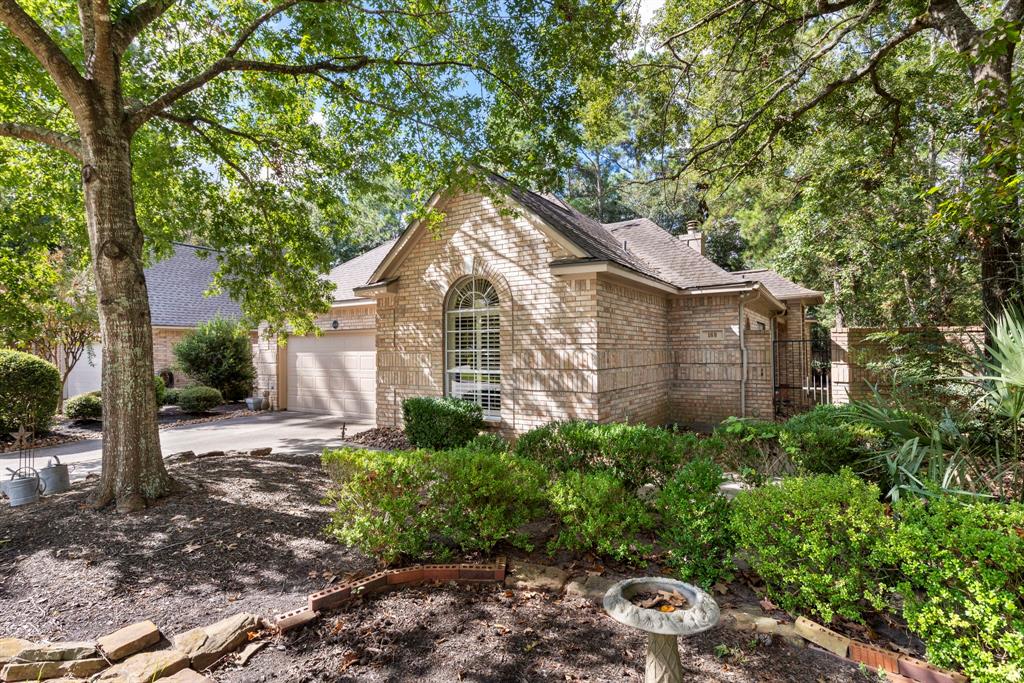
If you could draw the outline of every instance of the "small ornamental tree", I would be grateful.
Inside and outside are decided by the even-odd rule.
[[[253,360],[250,333],[243,325],[220,318],[215,318],[186,335],[174,348],[174,355],[181,370],[204,385],[217,389],[225,400],[238,400],[251,394],[256,375]]]

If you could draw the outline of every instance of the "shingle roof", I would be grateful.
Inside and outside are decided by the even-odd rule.
[[[392,239],[360,255],[333,268],[327,278],[335,284],[334,301],[341,301],[363,298],[353,292],[354,288],[365,285],[383,259],[387,256],[387,255],[397,240]]]
[[[655,269],[660,279],[683,289],[697,287],[743,284],[743,280],[722,268],[646,217],[603,225],[605,229],[625,244],[628,251],[641,257]]]
[[[210,288],[214,273],[218,267],[215,250],[184,244],[176,244],[171,257],[155,263],[145,270],[145,274],[153,326],[194,327],[218,316],[234,320],[241,319],[240,306],[226,294],[205,297],[204,292]],[[200,253],[207,254],[206,258],[201,258]]]
[[[780,300],[805,299],[812,299],[823,300],[823,293],[802,286],[782,276],[773,270],[765,268],[736,271],[736,275],[748,281],[758,281],[763,283],[774,296]]]
[[[819,297],[821,293],[801,287],[768,270],[733,273],[725,270],[647,218],[638,218],[604,225],[583,214],[562,199],[552,195],[542,195],[520,187],[508,179],[493,172],[485,172],[487,179],[502,190],[511,198],[579,248],[586,256],[566,260],[570,262],[598,261],[610,262],[682,289],[722,286],[742,287],[752,282],[761,282],[777,299]],[[394,240],[334,268],[329,276],[337,285],[335,301],[360,298],[352,290],[368,283],[395,244]]]
[[[650,265],[623,248],[621,241],[616,239],[602,224],[578,211],[570,205],[553,196],[544,196],[521,188],[502,176],[491,173],[487,175],[490,180],[501,187],[516,201],[559,232],[594,258],[611,261],[630,269],[652,277],[660,277]]]

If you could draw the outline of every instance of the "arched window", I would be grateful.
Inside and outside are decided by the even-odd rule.
[[[500,419],[500,316],[498,295],[492,284],[485,279],[472,277],[458,282],[449,293],[445,312],[445,392],[448,396],[472,401],[481,405],[485,419]]]

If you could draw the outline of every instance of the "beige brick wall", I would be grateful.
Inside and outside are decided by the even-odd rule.
[[[639,422],[659,424],[673,420],[670,402],[674,373],[672,353],[669,347],[669,302],[666,294],[643,290],[626,284],[598,278],[598,350],[597,355],[599,420]]]
[[[437,236],[424,232],[392,276],[398,276],[395,293],[377,297],[378,424],[400,425],[402,399],[417,395],[443,395],[443,304],[450,287],[467,274],[488,278],[499,292],[501,309],[502,431],[521,432],[552,420],[573,418],[598,419],[597,355],[597,279],[592,275],[566,281],[550,275],[549,262],[569,255],[524,217],[502,214],[490,199],[474,194],[456,196],[445,208],[445,219],[436,230]]]
[[[173,347],[191,330],[178,328],[153,327],[153,337],[154,370],[157,374],[164,369],[170,369],[174,376],[174,387],[179,388],[194,383],[186,374],[175,367],[176,361],[173,352]]]

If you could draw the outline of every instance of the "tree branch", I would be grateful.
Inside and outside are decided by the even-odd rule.
[[[80,141],[75,137],[66,135],[37,126],[12,122],[0,122],[0,136],[32,141],[42,143],[69,154],[80,161],[84,160]]]
[[[64,98],[73,109],[79,109],[86,99],[86,85],[85,80],[61,49],[32,17],[25,12],[16,0],[0,0],[0,21],[33,55],[54,81]]]
[[[161,16],[175,4],[176,0],[145,0],[116,22],[113,29],[113,48],[117,56],[122,55],[139,34],[149,25]]]
[[[970,53],[975,47],[980,36],[980,32],[977,26],[965,12],[957,0],[932,0],[927,11],[927,15],[932,18],[934,26],[948,39],[956,50],[962,54]],[[1008,0],[1012,2],[1017,0]]]

